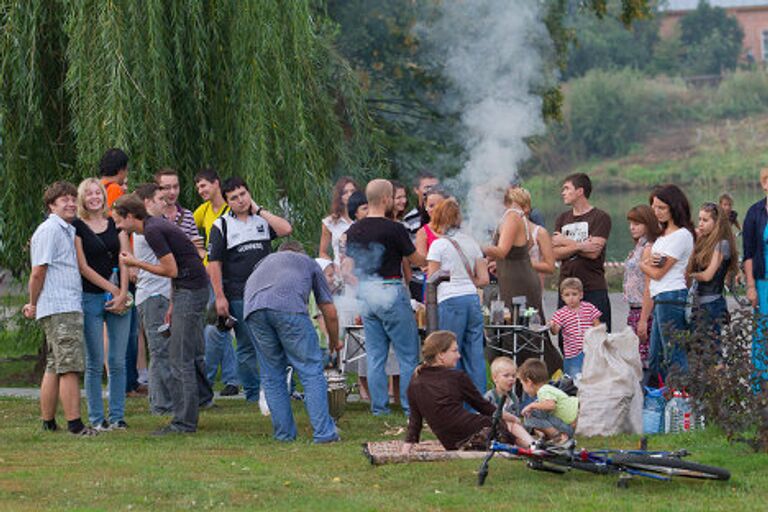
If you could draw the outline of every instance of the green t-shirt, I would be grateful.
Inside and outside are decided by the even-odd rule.
[[[578,398],[568,395],[563,391],[551,385],[547,384],[541,387],[537,394],[538,401],[552,400],[556,403],[556,407],[552,414],[568,424],[576,420],[578,413]]]

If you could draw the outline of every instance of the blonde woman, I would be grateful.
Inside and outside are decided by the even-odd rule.
[[[529,250],[529,254],[532,267],[538,273],[542,291],[544,288],[544,281],[547,275],[552,275],[555,270],[555,258],[550,235],[544,227],[531,221],[530,217],[531,209],[531,197],[530,193],[527,189],[520,187],[514,187],[515,191],[508,195],[512,202],[518,202],[525,213],[525,219],[530,233]]]
[[[496,271],[499,287],[499,295],[507,307],[511,307],[513,296],[526,296],[527,306],[535,308],[539,311],[540,318],[543,323],[542,304],[542,292],[540,280],[532,264],[528,248],[533,244],[531,229],[523,207],[525,203],[525,194],[521,188],[509,188],[505,194],[504,203],[507,208],[503,215],[494,238],[494,244],[483,248],[483,253],[490,259],[496,261]],[[530,204],[530,194],[527,200]]]
[[[126,382],[126,351],[131,323],[131,316],[125,314],[129,306],[128,273],[125,267],[119,264],[119,253],[130,249],[127,235],[119,231],[111,217],[107,216],[107,196],[103,186],[96,178],[89,178],[79,184],[77,201],[79,218],[73,222],[76,232],[75,244],[79,269],[81,274],[83,291],[82,300],[86,361],[85,386],[90,424],[98,431],[125,429],[124,413]],[[105,417],[101,386],[104,363],[104,327],[105,322],[109,338],[108,359],[109,419]],[[109,282],[114,269],[118,269],[119,284]]]

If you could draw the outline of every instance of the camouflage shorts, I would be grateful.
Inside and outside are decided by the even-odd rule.
[[[45,317],[40,320],[45,335],[47,352],[46,365],[46,372],[55,373],[59,375],[73,372],[82,373],[84,369],[84,349],[83,316],[78,312],[55,314]]]

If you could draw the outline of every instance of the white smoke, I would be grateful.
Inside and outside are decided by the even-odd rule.
[[[416,29],[443,64],[443,74],[451,82],[452,92],[447,100],[460,112],[464,130],[463,139],[467,160],[453,188],[467,191],[463,209],[467,219],[465,226],[477,240],[485,240],[498,223],[503,212],[503,192],[511,181],[516,178],[519,164],[531,155],[524,138],[543,132],[545,128],[541,113],[542,99],[532,92],[533,87],[541,84],[545,69],[541,57],[543,44],[549,44],[549,36],[543,21],[543,2],[536,0],[447,0],[437,3],[435,21]]]

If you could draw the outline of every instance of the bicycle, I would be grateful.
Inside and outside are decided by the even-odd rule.
[[[730,472],[722,468],[695,463],[682,459],[690,454],[685,450],[668,451],[628,450],[605,450],[587,451],[586,449],[576,450],[574,440],[562,446],[548,444],[544,442],[536,442],[529,448],[522,448],[506,444],[496,440],[501,415],[506,397],[502,396],[492,423],[488,439],[488,453],[484,459],[478,472],[478,485],[482,486],[487,478],[490,461],[495,454],[502,452],[529,459],[527,465],[530,469],[562,474],[574,469],[599,474],[617,474],[619,478],[617,485],[622,488],[627,488],[631,478],[637,476],[667,481],[676,476],[680,477],[726,481],[730,478]]]

